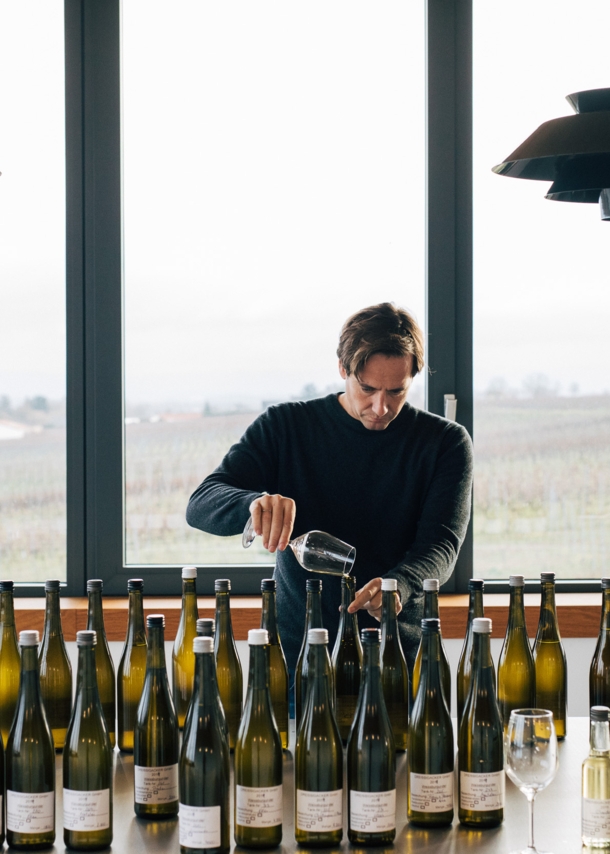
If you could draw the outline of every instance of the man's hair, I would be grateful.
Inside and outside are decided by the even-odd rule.
[[[337,354],[348,376],[354,374],[357,378],[370,357],[376,354],[401,357],[413,356],[412,377],[420,372],[424,364],[424,334],[413,316],[405,310],[391,303],[382,303],[360,310],[347,319],[341,331]]]

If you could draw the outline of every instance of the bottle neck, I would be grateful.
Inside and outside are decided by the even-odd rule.
[[[341,585],[341,606],[340,619],[338,631],[340,637],[347,638],[354,638],[358,637],[358,631],[356,613],[352,614],[348,613],[348,609],[355,596],[355,591],[353,579],[349,578]]]
[[[538,635],[544,637],[554,637],[558,636],[558,627],[555,600],[555,583],[552,581],[543,581],[541,587],[541,596],[540,617],[538,631]]]
[[[217,696],[218,692],[215,659],[213,651],[208,653],[195,653],[194,695],[197,697],[197,701],[202,710],[211,710],[215,712],[217,705]]]
[[[92,590],[88,592],[88,614],[87,629],[97,631],[97,643],[100,644],[105,636],[102,602],[102,594],[101,590]]]
[[[490,649],[490,635],[486,633],[474,632],[473,637],[474,642],[473,647],[473,659],[474,663],[473,672],[473,686],[472,690],[474,694],[484,694],[495,697],[495,672]]]
[[[524,595],[522,586],[514,586],[510,588],[510,602],[509,609],[508,630],[515,629],[525,628]]]
[[[21,674],[19,696],[19,702],[28,705],[42,703],[40,688],[39,675],[38,645],[21,647]]]
[[[78,647],[78,661],[76,695],[76,700],[80,699],[83,705],[88,706],[99,700],[97,677],[95,662],[95,647],[87,645]]]
[[[230,604],[230,593],[227,591],[216,591],[216,639],[227,634],[232,634],[232,630]]]
[[[362,672],[363,676],[362,689],[362,696],[366,704],[376,704],[382,691],[381,681],[380,658],[380,647],[378,643],[363,643],[363,663]]]
[[[601,721],[591,720],[590,725],[590,742],[591,752],[596,754],[603,753],[610,753],[610,724],[606,721]]]
[[[395,591],[384,590],[382,593],[382,606],[381,631],[382,643],[391,637],[397,637],[397,620],[396,597]]]
[[[602,607],[600,631],[610,631],[610,588],[604,588],[602,591]]]
[[[13,593],[10,591],[3,591],[0,595],[0,622],[4,628],[14,627],[15,623],[14,618],[14,606]]]
[[[160,626],[149,626],[148,637],[147,664],[146,665],[147,671],[152,670],[165,670],[166,666],[164,640],[164,629]]]
[[[304,712],[304,719],[311,707],[311,715],[315,711],[320,711],[332,708],[331,695],[331,687],[329,683],[329,671],[327,666],[328,652],[326,644],[310,644],[308,658],[308,674],[306,704]]]
[[[438,591],[425,591],[424,596],[424,618],[439,618]]]
[[[425,631],[423,635],[422,652],[422,659],[419,691],[427,692],[434,691],[438,693],[442,696],[442,692],[440,670],[441,647],[440,640],[440,633],[436,631],[432,632]]]
[[[279,639],[278,636],[277,622],[276,599],[275,591],[269,590],[262,590],[262,607],[261,628],[267,629],[270,643],[277,644]]]
[[[129,590],[128,603],[128,617],[127,642],[145,641],[146,637],[143,608],[143,598],[141,589]]]
[[[196,583],[195,579],[183,579],[182,584],[182,610],[181,619],[195,623],[198,616],[197,604]]]
[[[267,691],[269,682],[269,645],[250,645],[249,663],[248,692]]]
[[[63,637],[60,613],[60,599],[58,590],[47,590],[45,593],[45,611],[44,634],[45,638],[49,638],[55,636]]]
[[[483,598],[483,591],[479,589],[470,590],[469,607],[468,620],[469,626],[475,618],[480,618],[484,617]]]
[[[307,591],[306,614],[306,624],[305,629],[306,633],[310,628],[323,628],[321,595],[321,591],[312,591]]]

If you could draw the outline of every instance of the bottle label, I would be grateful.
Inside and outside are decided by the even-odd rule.
[[[610,838],[610,800],[582,798],[582,835],[596,839],[606,839]]]
[[[221,848],[221,806],[204,807],[190,806],[180,803],[179,812],[179,844],[184,847],[198,849]]]
[[[80,791],[63,788],[63,825],[65,829],[73,831],[95,831],[110,828],[110,789],[87,791]]]
[[[165,804],[178,800],[178,764],[154,767],[134,766],[134,776],[135,802],[141,804]]]
[[[45,833],[54,831],[55,825],[55,792],[41,793],[24,793],[7,790],[7,829],[13,832],[24,833]]]
[[[296,808],[296,825],[299,830],[310,832],[327,832],[342,829],[342,800],[343,790],[327,791],[320,791],[316,792],[297,789]]]
[[[396,826],[396,789],[380,792],[362,792],[350,790],[349,825],[352,830],[360,832],[377,833],[393,830]]]
[[[419,774],[410,772],[410,804],[413,811],[430,813],[439,812],[447,812],[453,809],[454,776],[452,772],[441,774]]]
[[[505,776],[504,771],[489,773],[475,773],[460,771],[460,809],[474,811],[487,811],[503,809],[505,796]]]
[[[236,785],[236,801],[235,806],[236,824],[241,826],[259,828],[266,828],[282,824],[283,799],[282,794],[282,785],[271,787],[248,787]]]

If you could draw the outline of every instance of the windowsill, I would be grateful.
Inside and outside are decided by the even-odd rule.
[[[599,630],[601,602],[600,593],[563,593],[556,596],[560,632],[564,638],[596,637]],[[468,594],[442,594],[439,599],[443,636],[448,639],[463,639],[467,618]],[[231,600],[232,622],[236,640],[246,640],[248,629],[258,627],[260,623],[261,597],[232,595]],[[128,597],[104,597],[105,632],[109,641],[123,641],[126,634]],[[74,641],[78,630],[85,629],[87,620],[87,598],[65,597],[61,599],[62,622],[65,640]],[[165,636],[168,641],[174,639],[180,617],[181,597],[144,597],[145,614],[164,613],[166,620]],[[42,632],[44,619],[44,599],[15,598],[15,616],[17,630],[36,629]],[[505,634],[508,611],[509,594],[489,594],[484,597],[486,615],[493,620],[493,637],[501,638]],[[529,635],[534,637],[539,615],[540,598],[538,594],[525,594],[525,609]],[[198,597],[199,617],[214,617],[215,601],[213,597]]]

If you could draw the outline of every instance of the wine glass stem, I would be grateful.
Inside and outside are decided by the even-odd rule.
[[[530,851],[535,852],[534,837],[534,801],[535,795],[528,795],[529,821],[529,843],[528,847]]]

